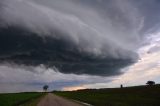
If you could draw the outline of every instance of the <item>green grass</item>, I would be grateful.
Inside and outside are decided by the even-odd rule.
[[[46,93],[43,94],[43,95],[37,98],[33,98],[27,102],[23,104],[19,105],[22,106],[37,106],[37,105],[40,101],[40,100],[44,98],[42,97],[44,97]]]
[[[95,106],[160,106],[160,85],[157,85],[153,86],[147,86],[131,87],[125,88],[119,89],[121,88],[102,89],[82,90],[78,91],[74,91],[68,92],[70,91],[60,92],[54,92],[54,94],[56,94],[60,96],[67,97],[65,98],[73,99],[85,102]]]
[[[39,97],[43,95],[42,93],[10,93],[6,94],[0,94],[0,106],[17,106],[25,103],[31,101],[31,100]]]

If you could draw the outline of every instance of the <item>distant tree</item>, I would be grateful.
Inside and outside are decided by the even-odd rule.
[[[155,85],[155,82],[153,81],[147,81],[147,83],[145,84],[150,85]]]
[[[123,85],[121,83],[120,87],[123,88]]]
[[[48,85],[44,85],[43,88],[44,91],[46,92],[49,87]]]

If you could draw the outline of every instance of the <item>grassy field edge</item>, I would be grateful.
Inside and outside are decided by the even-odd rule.
[[[31,99],[31,100],[28,101],[19,105],[20,106],[37,106],[37,105],[43,97],[47,95],[47,93],[43,93],[42,95]]]
[[[152,86],[138,86],[134,87],[118,88],[97,89],[89,89],[74,91],[54,91],[53,93],[59,96],[65,97],[71,99],[81,101],[85,103],[88,103],[94,106],[130,106],[159,106],[160,102],[160,85],[156,85]]]

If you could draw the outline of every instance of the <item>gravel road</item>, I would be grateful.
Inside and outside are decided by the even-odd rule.
[[[55,95],[51,93],[49,93],[43,98],[42,99],[38,104],[38,106],[84,106],[82,105],[77,103],[63,98]]]

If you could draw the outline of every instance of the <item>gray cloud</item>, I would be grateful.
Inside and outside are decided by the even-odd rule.
[[[85,74],[107,76],[117,75],[121,74],[120,68],[121,69],[135,62],[138,58],[136,51],[140,46],[144,36],[143,34],[149,30],[154,27],[153,23],[147,23],[149,19],[145,13],[146,7],[142,5],[148,2],[137,2],[125,0],[120,0],[116,1],[110,0],[64,0],[52,0],[54,1],[46,0],[47,1],[39,0],[4,0],[0,2],[1,13],[0,16],[1,29],[0,30],[0,59],[1,63],[7,62],[14,63],[21,65],[23,64],[27,66],[37,66],[43,64],[47,67],[54,67],[59,71],[63,73]],[[152,27],[145,27],[150,26],[152,25]],[[143,9],[140,11],[141,7]]]
[[[58,4],[59,7],[56,8],[51,6],[47,7],[47,0],[44,6],[40,1],[34,2],[31,0],[27,1],[21,0],[5,0],[4,3],[5,6],[2,10],[2,16],[3,22],[9,24],[13,25],[17,25],[21,27],[26,27],[34,32],[37,32],[39,36],[47,35],[51,35],[52,37],[67,38],[76,45],[80,50],[98,55],[111,56],[115,58],[123,57],[132,58],[132,56],[124,55],[125,51],[133,51],[136,47],[134,43],[138,43],[139,37],[137,29],[138,24],[141,19],[136,12],[137,11],[132,11],[131,15],[129,11],[124,11],[125,9],[130,10],[134,7],[128,6],[130,4],[124,2],[127,8],[123,8],[123,3],[111,3],[112,8],[105,8],[104,5],[101,9],[102,11],[109,10],[105,13],[99,13],[100,10],[98,7],[85,5],[84,6],[80,3],[74,3],[73,1],[69,0],[67,4],[63,1],[54,0],[54,4]],[[57,35],[53,34],[57,30],[65,34]],[[131,17],[133,13],[134,17]],[[118,50],[121,53],[117,53]],[[53,4],[49,2],[48,4]]]
[[[159,52],[160,50],[160,46],[155,46],[151,48],[148,50],[148,54],[149,53]]]
[[[121,74],[120,69],[124,67],[133,63],[135,61],[130,58],[127,58],[122,56],[122,58],[118,58],[101,56],[94,55],[90,53],[87,53],[83,51],[80,51],[74,44],[67,40],[63,39],[54,39],[51,37],[43,37],[43,39],[36,34],[28,32],[22,29],[11,27],[6,28],[0,30],[0,62],[3,63],[5,62],[14,63],[21,65],[23,64],[27,66],[38,66],[42,64],[43,64],[47,67],[51,67],[58,70],[63,73],[87,74],[94,75],[108,76]],[[131,54],[136,56],[137,55],[133,53],[130,51],[124,51],[128,54],[127,55]],[[32,71],[32,68],[28,70]]]
[[[106,78],[98,76],[81,75],[69,74],[65,74],[58,72],[55,70],[51,68],[45,68],[43,65],[34,67],[32,66],[27,67],[23,65],[20,66],[11,64],[2,64],[0,67],[1,72],[0,75],[0,92],[16,92],[35,91],[42,91],[42,89],[43,85],[48,84],[50,89],[48,90],[61,90],[65,87],[74,86],[79,86],[85,84],[90,84],[94,83],[107,82],[114,78],[110,78],[110,80],[108,77]]]

